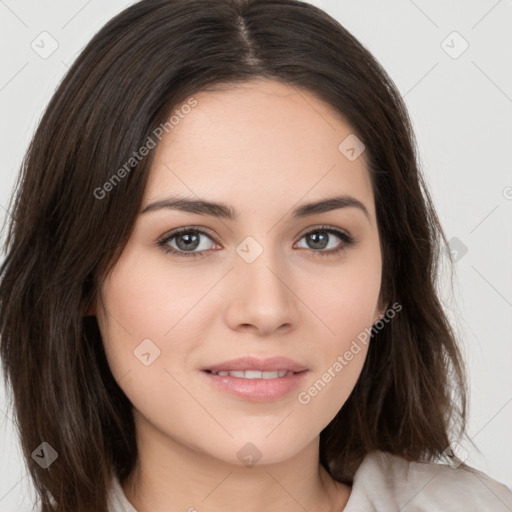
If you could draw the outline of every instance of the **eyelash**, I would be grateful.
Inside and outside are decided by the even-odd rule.
[[[193,252],[179,251],[168,246],[167,243],[177,236],[184,233],[196,233],[201,234],[211,239],[214,243],[218,243],[209,233],[200,228],[190,227],[179,228],[166,235],[156,243],[166,253],[170,253],[179,257],[190,257],[195,258],[200,257],[204,257],[207,251]],[[305,249],[312,252],[314,256],[333,256],[338,254],[356,243],[355,238],[340,229],[329,226],[320,226],[303,234],[301,239],[310,234],[318,232],[322,232],[337,235],[342,241],[341,246],[335,249],[325,250]]]

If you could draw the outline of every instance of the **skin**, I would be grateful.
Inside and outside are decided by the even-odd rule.
[[[174,195],[228,203],[240,213],[236,221],[167,209],[140,213],[121,257],[102,285],[99,303],[95,308],[111,372],[133,405],[139,451],[138,467],[121,487],[138,512],[201,511],[339,511],[344,509],[352,489],[333,480],[319,462],[319,434],[345,403],[360,374],[367,351],[367,345],[307,404],[301,404],[296,396],[317,381],[348,350],[358,335],[382,317],[385,310],[379,307],[381,276],[381,251],[370,177],[363,154],[351,162],[337,148],[352,131],[344,119],[314,95],[274,81],[260,80],[195,94],[198,105],[157,145],[141,210],[149,203]],[[263,358],[281,354],[305,365],[310,369],[302,386],[280,399],[260,404],[235,397],[213,387],[200,369],[244,354]],[[203,251],[204,257],[179,257],[165,252],[156,242],[173,229],[191,226],[204,228],[212,237],[200,236],[200,246],[191,251]],[[353,196],[367,207],[369,218],[358,208],[348,207],[293,220],[289,211],[301,204],[341,194]],[[333,255],[318,254],[345,243],[335,235],[329,235],[328,247],[318,249],[306,235],[325,224],[350,233],[358,242]],[[147,337],[159,348],[161,355],[147,367],[134,356],[134,350]],[[250,264],[235,251],[248,235],[254,238],[264,251]],[[262,455],[255,465],[248,468],[236,455],[250,441]],[[185,253],[185,245],[176,238],[167,244]]]

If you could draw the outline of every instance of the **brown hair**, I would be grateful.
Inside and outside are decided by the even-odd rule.
[[[383,253],[381,304],[399,303],[404,309],[378,333],[374,331],[363,369],[351,396],[320,436],[320,461],[335,479],[349,483],[366,452],[377,449],[413,460],[434,460],[450,445],[452,427],[465,432],[466,410],[466,380],[461,354],[435,289],[440,250],[446,241],[417,161],[417,151],[411,123],[397,88],[375,58],[342,26],[317,7],[295,0],[143,0],[127,8],[104,26],[80,54],[52,98],[33,137],[21,169],[6,244],[6,257],[1,267],[0,312],[1,355],[6,384],[10,382],[23,452],[43,511],[106,512],[106,495],[113,472],[123,482],[137,463],[137,450],[131,405],[110,372],[95,316],[85,316],[106,274],[124,248],[139,210],[153,154],[133,163],[107,195],[95,194],[167,118],[173,108],[194,94],[217,84],[235,84],[258,78],[274,79],[314,94],[346,118],[357,137],[365,144]],[[30,454],[44,441],[56,450],[59,458],[45,470],[35,463]]]

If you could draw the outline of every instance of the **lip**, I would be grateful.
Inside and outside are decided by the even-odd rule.
[[[251,379],[229,376],[221,376],[210,373],[203,369],[202,373],[215,388],[242,399],[253,402],[267,402],[279,399],[289,394],[300,385],[304,378],[310,371],[306,370],[283,377],[270,379]]]
[[[260,359],[252,356],[245,356],[225,361],[217,364],[202,368],[203,371],[209,370],[217,372],[220,371],[255,370],[260,371],[274,371],[283,370],[292,371],[296,373],[303,372],[309,368],[291,359],[281,356],[277,356],[264,359]],[[248,379],[240,379],[244,381]]]
[[[202,372],[215,388],[242,399],[253,402],[267,402],[279,399],[289,394],[300,385],[309,369],[305,366],[287,357],[277,356],[262,359],[252,356],[245,356],[202,368]],[[237,377],[216,375],[210,372],[227,371],[242,371],[240,370],[273,371],[284,370],[295,373],[284,377],[269,379],[250,379]]]

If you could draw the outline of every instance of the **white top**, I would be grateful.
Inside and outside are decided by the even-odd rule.
[[[476,470],[471,471],[442,464],[409,462],[399,457],[383,452],[372,452],[366,456],[355,474],[351,494],[343,512],[461,512],[512,512],[512,491],[504,485]],[[127,499],[118,480],[114,478],[109,500],[109,512],[137,512]]]

